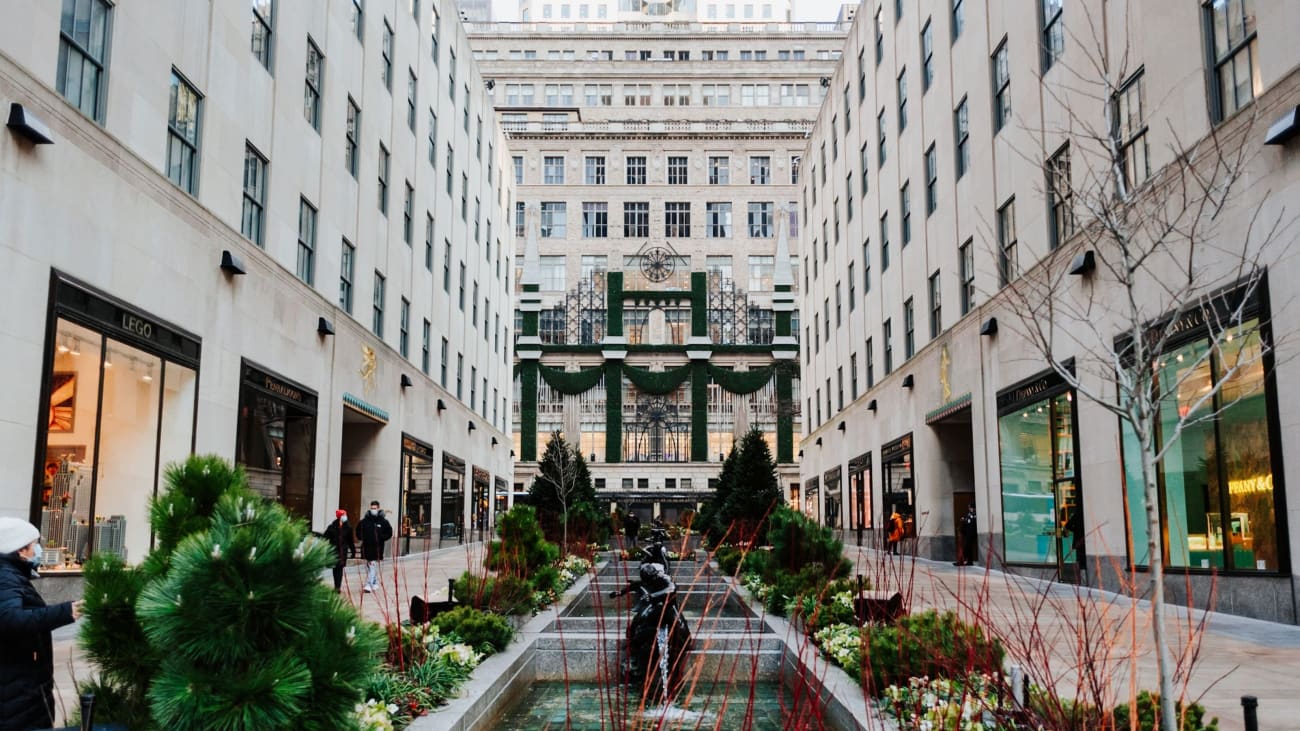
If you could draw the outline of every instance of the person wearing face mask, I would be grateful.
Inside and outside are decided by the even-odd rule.
[[[361,541],[362,558],[367,562],[368,574],[366,583],[362,590],[369,594],[374,591],[378,585],[380,564],[384,557],[385,543],[393,537],[393,528],[385,517],[378,501],[372,501],[368,512],[358,525],[357,531]]]
[[[338,509],[336,513],[336,519],[325,529],[324,536],[333,548],[336,554],[336,559],[333,569],[334,588],[337,594],[341,592],[343,574],[347,559],[356,557],[356,549],[353,530],[349,523],[346,510]]]
[[[40,531],[26,520],[0,516],[0,731],[29,731],[33,729],[48,729],[54,725],[52,630],[73,622],[81,616],[83,602],[73,600],[48,607],[31,582],[41,557]]]

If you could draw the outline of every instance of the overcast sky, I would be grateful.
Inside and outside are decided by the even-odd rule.
[[[794,7],[793,20],[822,21],[834,21],[842,4],[841,0],[792,0]],[[493,10],[495,19],[501,21],[513,21],[518,20],[518,0],[493,0]]]

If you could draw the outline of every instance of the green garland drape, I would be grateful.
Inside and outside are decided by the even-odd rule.
[[[732,394],[742,395],[754,393],[763,388],[771,379],[776,370],[774,365],[744,372],[728,370],[709,363],[707,369],[709,377],[724,390]]]
[[[566,395],[575,395],[580,394],[596,386],[604,374],[604,366],[599,366],[574,372],[567,372],[563,370],[549,367],[539,363],[539,373],[543,380],[552,388]]]
[[[682,366],[661,372],[655,372],[626,365],[623,368],[623,375],[642,392],[654,395],[665,395],[679,388],[689,377],[691,373],[691,364],[687,363]]]

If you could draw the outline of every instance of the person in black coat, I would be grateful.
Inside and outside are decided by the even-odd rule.
[[[624,529],[625,537],[631,548],[635,548],[638,543],[639,531],[641,526],[641,522],[638,516],[633,512],[630,509],[624,521]]]
[[[32,583],[41,552],[38,529],[25,520],[5,517],[0,519],[0,731],[27,731],[51,728],[54,723],[53,666],[52,631],[73,622],[81,616],[82,601],[66,602],[48,607]]]
[[[373,592],[378,585],[380,564],[384,557],[385,543],[393,537],[393,528],[385,517],[378,501],[372,501],[368,512],[358,526],[357,530],[361,543],[362,558],[368,563],[368,578],[363,590],[368,593]]]
[[[336,559],[333,569],[333,580],[336,593],[341,591],[343,572],[348,558],[355,558],[357,552],[354,540],[354,533],[349,523],[346,510],[338,509],[336,513],[336,519],[325,529],[324,536],[336,552]]]
[[[971,566],[978,558],[978,527],[975,503],[971,502],[967,511],[961,518],[959,523],[960,543],[958,549],[958,560],[954,565],[963,566]]]

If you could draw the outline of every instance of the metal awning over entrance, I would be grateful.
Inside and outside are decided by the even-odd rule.
[[[925,424],[931,425],[948,420],[970,409],[972,401],[972,394],[967,392],[925,414]]]
[[[390,421],[388,412],[353,395],[345,392],[343,396],[343,401],[346,408],[345,411],[357,414],[366,418],[363,420],[385,425]],[[344,421],[350,421],[346,412]]]

